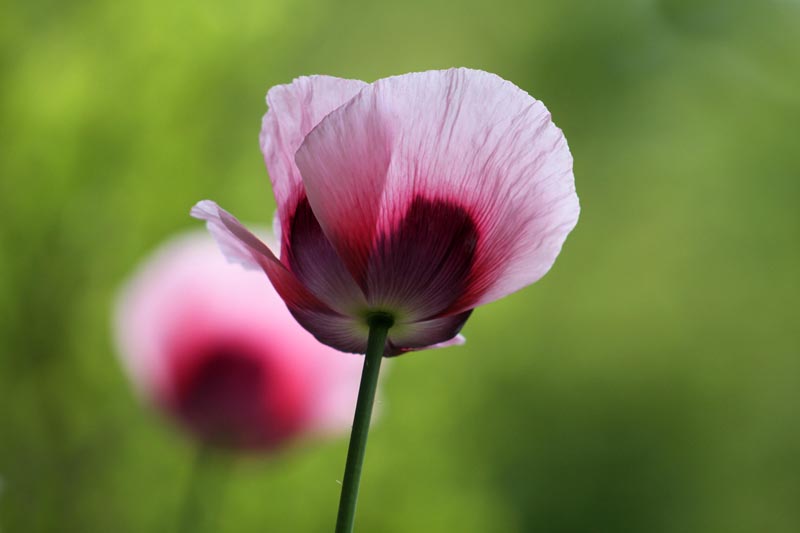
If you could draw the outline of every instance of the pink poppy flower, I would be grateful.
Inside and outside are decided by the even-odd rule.
[[[577,222],[579,211],[572,170],[572,158],[562,132],[554,125],[545,106],[511,83],[489,73],[464,68],[408,74],[367,83],[324,76],[305,77],[269,90],[260,141],[278,206],[278,219],[282,228],[280,258],[213,202],[201,201],[191,215],[204,220],[228,258],[264,270],[296,319],[320,341],[343,351],[364,353],[368,334],[367,317],[378,312],[393,318],[385,352],[388,356],[453,341],[474,308],[510,294],[538,280],[550,269],[566,238]]]
[[[117,346],[123,363],[141,395],[176,420],[185,429],[209,444],[240,449],[276,449],[303,435],[348,432],[352,421],[361,371],[361,357],[340,353],[319,343],[294,320],[279,297],[261,275],[227,263],[208,235],[191,233],[169,241],[141,266],[118,297],[115,321]]]

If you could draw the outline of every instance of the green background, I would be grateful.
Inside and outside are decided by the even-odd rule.
[[[382,416],[372,432],[356,525],[360,532],[795,533],[800,530],[800,337],[797,331],[800,263],[800,3],[788,0],[486,2],[282,0],[212,2],[20,0],[0,6],[0,529],[4,532],[172,532],[192,462],[192,444],[139,405],[118,365],[109,336],[110,308],[117,288],[147,252],[176,231],[201,226],[187,212],[197,199],[213,198],[247,221],[269,223],[274,206],[257,140],[266,89],[302,74],[320,73],[371,80],[393,74],[462,65],[493,71],[544,101],[570,142],[583,214],[551,273],[524,291],[476,311],[465,328],[467,346],[402,356],[385,380]],[[302,445],[276,457],[240,459],[208,503],[219,511],[218,532],[326,532],[333,527],[346,441]]]

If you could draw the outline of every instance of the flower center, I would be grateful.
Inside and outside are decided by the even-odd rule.
[[[177,406],[183,418],[190,428],[217,444],[226,445],[241,444],[257,432],[264,417],[262,400],[266,384],[262,367],[256,359],[237,346],[222,345],[211,347],[207,354],[199,357],[180,386]]]

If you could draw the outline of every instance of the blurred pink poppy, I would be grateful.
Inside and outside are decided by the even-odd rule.
[[[246,271],[225,261],[208,234],[191,233],[169,241],[141,266],[119,295],[115,323],[118,350],[129,375],[142,396],[175,419],[185,429],[209,444],[239,449],[276,449],[303,435],[348,432],[353,417],[362,361],[361,357],[337,352],[319,343],[294,320],[261,273]]]
[[[513,84],[489,73],[464,68],[402,75],[367,83],[324,76],[305,77],[269,90],[260,141],[275,193],[282,230],[280,259],[228,213],[209,200],[197,204],[191,214],[205,221],[228,258],[265,271],[296,319],[319,340],[342,351],[364,353],[368,334],[367,317],[378,312],[393,318],[385,353],[391,355],[458,340],[456,336],[475,307],[494,301],[540,279],[550,268],[580,215],[569,150],[562,132],[554,125],[544,105]]]

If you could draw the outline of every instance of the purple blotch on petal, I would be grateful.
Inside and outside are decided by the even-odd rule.
[[[344,313],[352,312],[354,307],[365,307],[364,295],[353,279],[350,273],[323,232],[314,214],[306,197],[302,196],[291,218],[290,230],[287,236],[288,242],[283,245],[282,259],[305,287],[332,309]]]
[[[394,230],[378,239],[370,258],[366,284],[366,293],[371,306],[400,309],[415,321],[425,320],[436,316],[446,309],[467,290],[479,238],[478,227],[467,210],[453,201],[425,198],[417,195],[411,203],[406,213]]]

